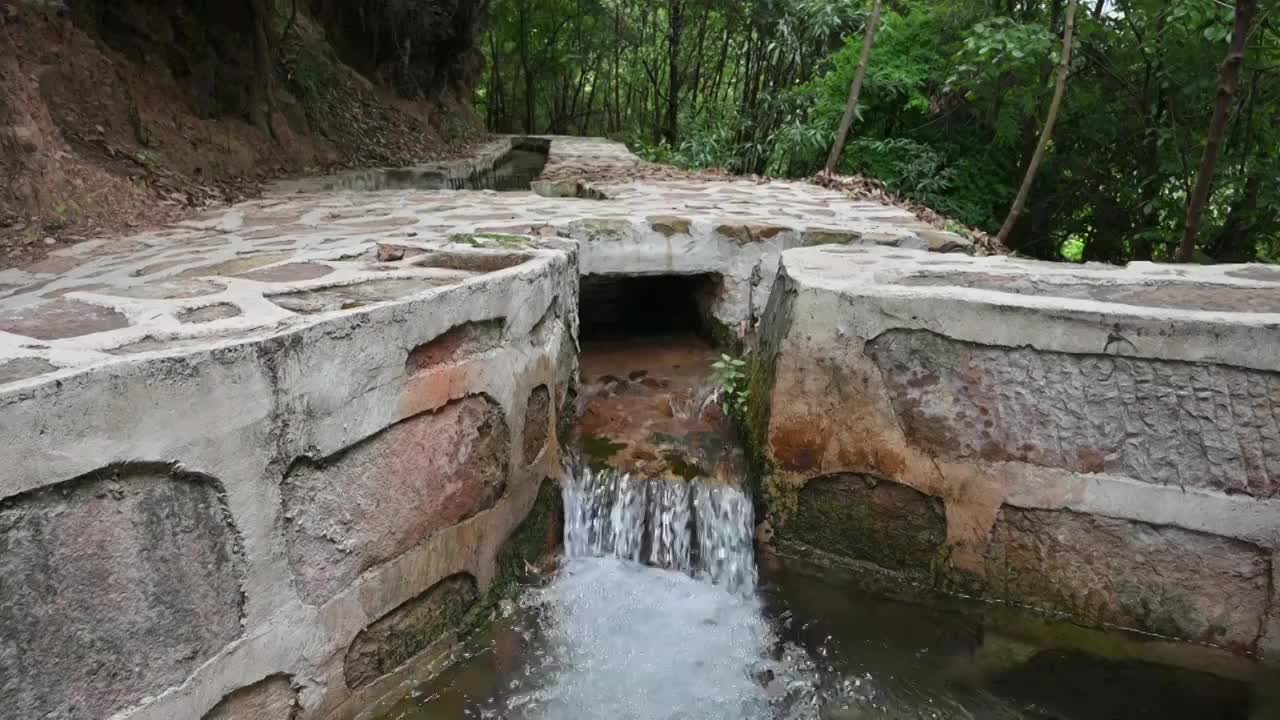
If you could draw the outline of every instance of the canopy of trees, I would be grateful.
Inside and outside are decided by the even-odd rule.
[[[645,155],[687,166],[786,176],[809,176],[823,167],[845,108],[872,2],[860,0],[491,0],[489,30],[479,39],[490,62],[476,98],[492,130],[610,135],[624,139]],[[1070,80],[1044,158],[1008,243],[1016,251],[1041,258],[1120,262],[1135,259],[1172,260],[1183,232],[1206,145],[1236,16],[1232,2],[1220,0],[1080,0],[1069,59]],[[1006,216],[1037,146],[1059,73],[1067,0],[886,0],[840,172],[864,174],[969,226],[995,233]],[[1262,3],[1249,22],[1243,63],[1239,65],[1196,246],[1197,259],[1219,261],[1280,260],[1280,42],[1272,3]]]

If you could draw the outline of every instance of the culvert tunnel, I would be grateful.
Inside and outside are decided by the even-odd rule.
[[[622,340],[632,338],[690,337],[699,336],[709,340],[714,336],[710,308],[721,286],[722,278],[719,274],[622,276],[610,275],[588,275],[582,277],[580,288],[580,337],[585,342]]]

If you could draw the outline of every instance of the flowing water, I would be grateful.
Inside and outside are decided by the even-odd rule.
[[[1202,663],[1191,646],[1176,648],[1185,670],[1141,660],[1144,642],[958,598],[924,597],[887,586],[863,572],[814,564],[803,558],[754,555],[752,504],[745,492],[725,482],[646,479],[625,469],[662,467],[644,452],[655,437],[709,467],[732,468],[710,438],[718,437],[706,411],[712,399],[702,379],[710,356],[663,341],[664,352],[608,346],[584,360],[586,406],[581,421],[610,449],[593,457],[595,468],[571,460],[561,482],[565,508],[564,563],[552,577],[508,604],[488,632],[469,641],[443,674],[408,684],[403,692],[364,715],[377,720],[449,720],[460,718],[526,720],[1242,720],[1280,720],[1280,680],[1253,665],[1216,654]],[[648,358],[642,369],[629,364],[632,355]]]
[[[528,589],[488,634],[478,639],[440,676],[418,684],[375,715],[381,720],[441,720],[460,718],[527,720],[1008,720],[1263,720],[1276,717],[1259,692],[1266,680],[1230,679],[1127,660],[1104,660],[1074,651],[1034,648],[1010,629],[1017,621],[992,622],[988,608],[962,602],[930,608],[865,591],[854,573],[769,556],[758,578],[751,540],[751,502],[739,489],[696,482],[641,480],[616,471],[571,467],[564,478],[566,563],[548,584]]]

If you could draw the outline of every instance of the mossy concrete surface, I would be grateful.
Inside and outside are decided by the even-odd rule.
[[[450,636],[463,625],[463,620],[480,596],[475,578],[466,574],[458,574],[444,579],[417,597],[398,607],[360,632],[348,650],[344,663],[346,682],[353,689],[361,688],[389,673],[435,643]]]

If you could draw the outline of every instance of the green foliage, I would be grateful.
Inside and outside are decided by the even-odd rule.
[[[839,121],[861,50],[867,0],[495,0],[495,26],[485,45],[492,63],[479,98],[494,129],[604,134],[621,138],[647,159],[685,167],[803,178],[821,169]],[[1010,244],[1021,253],[1041,258],[1116,262],[1169,258],[1185,217],[1187,197],[1200,157],[1232,21],[1232,5],[1214,0],[1122,0],[1095,18],[1093,2],[1081,2],[1065,102],[1047,155]],[[1064,1],[900,0],[886,5],[841,171],[879,179],[891,192],[934,209],[964,225],[995,232],[1008,210],[1040,132],[1060,58]],[[1270,15],[1254,28],[1201,237],[1201,251],[1210,259],[1235,261],[1280,259],[1280,125],[1271,121],[1280,113],[1280,44]],[[672,63],[676,68],[675,124],[671,123]]]
[[[716,372],[720,388],[720,395],[723,406],[738,418],[744,418],[749,405],[750,391],[747,386],[746,361],[742,359],[723,353],[720,358],[711,365]]]

